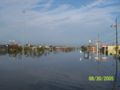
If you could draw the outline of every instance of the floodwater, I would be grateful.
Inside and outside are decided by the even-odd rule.
[[[113,57],[109,56],[108,56],[106,60],[96,60],[93,58],[89,59],[85,59],[83,53],[81,53],[81,55],[79,51],[71,51],[73,52],[64,53],[66,52],[52,53],[46,54],[41,56],[37,56],[33,55],[32,56],[18,55],[10,54],[12,55],[6,54],[4,54],[0,55],[0,90],[120,90],[120,61],[118,60],[116,61]],[[89,78],[91,76],[111,76],[115,77],[115,80],[113,81],[90,81]]]

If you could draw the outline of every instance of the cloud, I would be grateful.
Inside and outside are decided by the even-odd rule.
[[[106,0],[97,0],[87,5],[83,5],[83,7],[81,8],[90,9],[96,7],[106,2]]]
[[[40,0],[22,0],[22,2],[19,0],[14,0],[8,1],[10,0],[3,0],[5,1],[0,1],[0,7],[2,7],[0,15],[0,32],[3,32],[0,36],[1,39],[5,39],[6,40],[15,38],[22,41],[24,39],[25,41],[40,42],[52,43],[61,44],[67,44],[78,45],[81,43],[85,42],[90,39],[94,39],[96,38],[98,33],[106,32],[107,33],[111,32],[110,26],[114,21],[112,13],[116,12],[120,12],[118,9],[120,6],[113,5],[109,5],[107,4],[113,3],[113,1],[109,0],[97,0],[86,5],[78,8],[74,8],[74,6],[67,4],[62,4],[55,8],[51,9],[50,9],[53,4],[53,0],[44,0],[46,1]],[[108,5],[109,6],[104,7],[102,6],[107,5]],[[38,9],[40,10],[35,10]]]

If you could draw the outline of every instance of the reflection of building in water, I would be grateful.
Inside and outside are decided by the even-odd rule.
[[[45,46],[39,45],[34,45],[28,44],[24,45],[20,45],[16,43],[11,43],[7,45],[0,45],[0,55],[10,54],[8,55],[15,57],[19,55],[20,56],[21,55],[34,57],[35,56],[40,57],[38,56],[47,55],[51,53],[52,52],[56,52],[54,53],[59,52],[67,52],[65,53],[70,52],[76,49],[72,47],[64,47],[60,46],[62,47],[53,46],[43,45]]]

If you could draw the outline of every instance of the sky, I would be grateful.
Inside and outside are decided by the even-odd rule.
[[[92,40],[93,42],[98,39],[98,35],[101,40],[106,43],[114,43],[115,33],[115,28],[112,28],[111,25],[116,23],[115,22],[116,16],[118,19],[118,23],[120,20],[120,0],[0,0],[0,42],[8,42],[11,40],[15,40],[19,43],[30,43],[43,44],[72,45],[78,45],[78,46],[82,44],[88,43],[89,40]]]

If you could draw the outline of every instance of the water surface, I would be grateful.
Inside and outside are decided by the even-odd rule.
[[[0,56],[0,90],[113,90],[120,90],[120,62],[118,59],[117,64],[117,80],[116,82],[112,81],[89,81],[88,78],[90,76],[115,76],[116,70],[116,60],[112,57],[108,57],[108,59],[106,60],[96,60],[93,58],[89,59],[85,59],[83,58],[83,54],[80,54],[79,51],[74,51],[67,53],[63,52],[46,54],[41,56],[37,56],[31,55],[33,56],[17,55],[11,55],[7,54],[3,55]],[[117,88],[113,88],[114,85]]]

